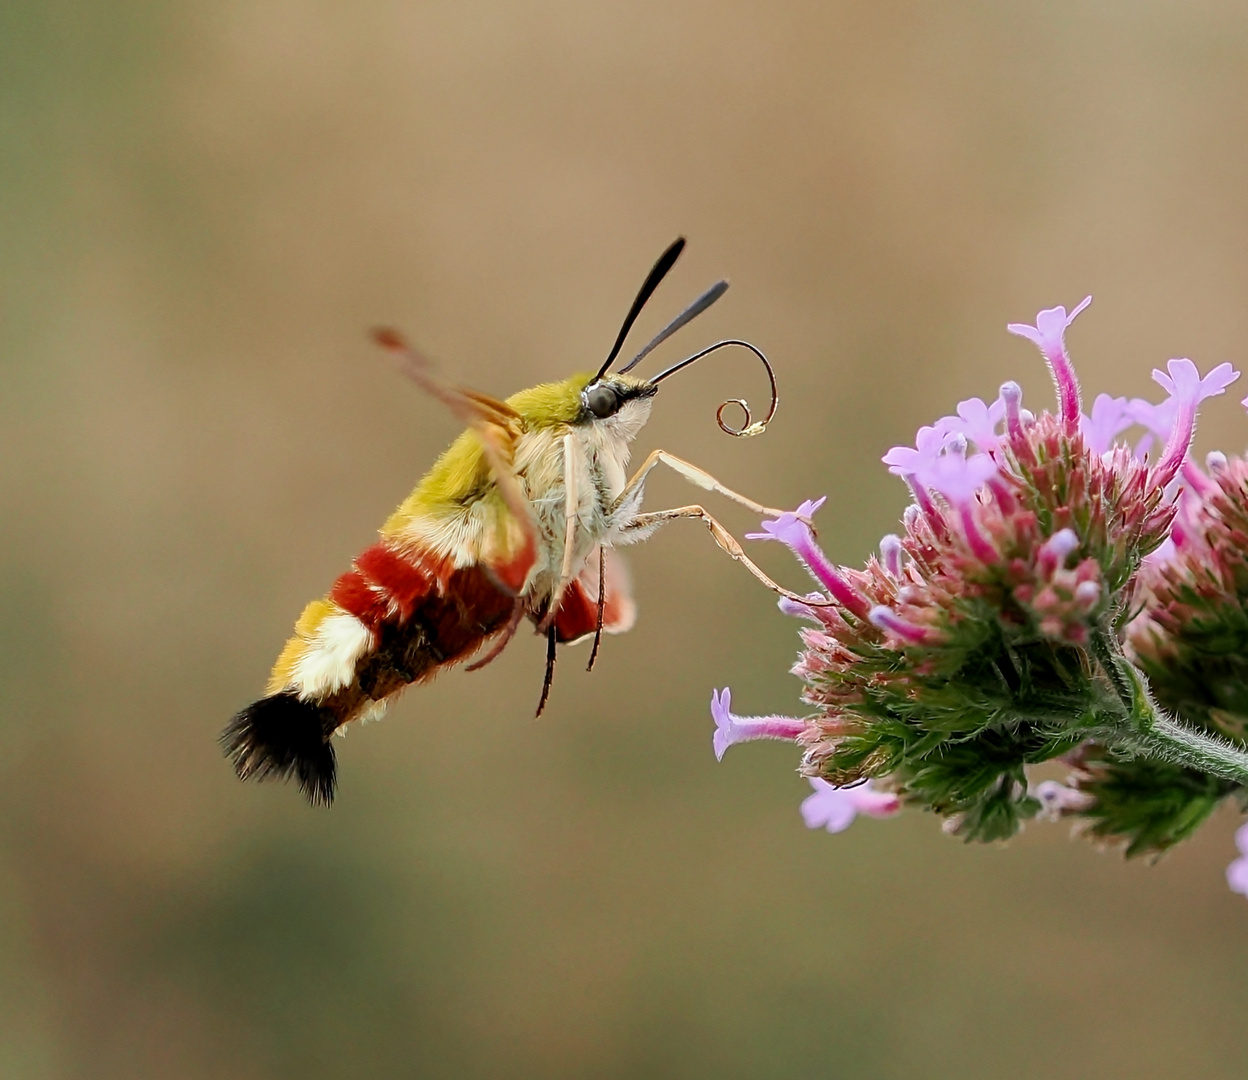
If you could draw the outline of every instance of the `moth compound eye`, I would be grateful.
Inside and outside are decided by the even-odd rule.
[[[583,399],[586,406],[594,416],[600,419],[613,415],[620,408],[620,399],[617,391],[608,385],[599,383],[590,387],[584,392]]]

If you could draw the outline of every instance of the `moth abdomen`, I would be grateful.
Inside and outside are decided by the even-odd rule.
[[[328,740],[337,723],[336,714],[331,710],[287,690],[258,700],[237,713],[221,735],[221,743],[241,779],[297,778],[299,787],[312,804],[330,804],[333,800],[336,781],[336,756]]]
[[[358,661],[353,685],[374,702],[385,699],[411,683],[426,681],[440,669],[466,660],[490,638],[504,628],[515,604],[514,598],[499,590],[480,567],[468,567],[450,574],[444,592],[432,592],[421,599],[409,617],[383,620],[375,626],[372,648]],[[348,708],[336,710],[345,723],[360,706],[353,703]]]
[[[241,779],[297,779],[300,789],[313,805],[333,802],[337,761],[329,740],[337,729],[358,718],[384,714],[386,702],[409,684],[428,680],[441,668],[464,660],[507,624],[515,599],[498,589],[485,571],[476,566],[449,572],[444,584],[409,564],[401,565],[373,549],[336,583],[329,601],[313,602],[319,625],[335,617],[338,637],[316,639],[309,626],[288,645],[287,669],[294,674],[292,681],[237,713],[220,737],[222,745]],[[333,648],[343,635],[344,620],[357,620],[361,639],[357,656],[344,657]],[[300,672],[317,674],[321,685],[300,679]],[[338,685],[324,686],[327,671]]]

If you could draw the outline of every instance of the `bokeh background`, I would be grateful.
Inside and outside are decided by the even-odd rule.
[[[639,449],[665,446],[774,505],[827,493],[821,536],[840,561],[858,563],[896,522],[906,497],[878,457],[963,398],[1019,378],[1033,404],[1050,398],[1040,357],[1003,325],[1096,294],[1069,339],[1087,392],[1150,394],[1149,369],[1172,356],[1248,364],[1248,6],[1219,0],[928,4],[912,0],[533,1],[9,0],[0,9],[0,717],[0,1077],[31,1078],[535,1077],[1029,1078],[1244,1075],[1248,905],[1224,888],[1234,820],[1226,814],[1157,866],[1134,865],[1039,825],[1005,848],[965,848],[918,813],[830,837],[801,827],[794,750],[769,743],[711,756],[710,689],[730,683],[743,712],[796,710],[795,624],[694,525],[675,526],[632,555],[640,624],[606,645],[595,673],[565,653],[548,713],[534,722],[543,647],[527,636],[482,674],[446,676],[340,744],[342,792],[332,811],[310,811],[291,788],[238,784],[214,743],[227,717],[255,696],[302,603],[324,591],[456,430],[364,337],[379,321],[404,327],[459,380],[497,394],[598,364],[651,260],[679,232],[692,243],[639,329],[638,341],[720,274],[734,289],[655,363],[725,335],[750,337],[775,359],[783,406],[767,437],[738,443],[715,430],[713,407],[728,394],[763,400],[762,377],[747,359],[722,356],[666,385]],[[1244,412],[1227,396],[1206,410],[1201,449],[1248,442]],[[655,477],[652,505],[689,500],[679,480]],[[769,569],[802,587],[783,551],[759,551]],[[722,515],[739,533],[755,523],[728,505]]]

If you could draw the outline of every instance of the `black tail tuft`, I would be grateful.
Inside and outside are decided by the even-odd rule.
[[[335,725],[335,716],[329,711],[288,691],[260,699],[238,713],[222,733],[220,742],[242,780],[297,777],[300,790],[313,805],[333,803],[336,782],[336,756],[329,740]]]

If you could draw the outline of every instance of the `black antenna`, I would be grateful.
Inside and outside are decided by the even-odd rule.
[[[683,327],[714,304],[727,291],[729,282],[721,280],[709,288],[674,319],[639,352],[626,366],[620,369],[620,374],[627,373],[652,351]]]
[[[663,253],[656,262],[643,283],[621,328],[611,352],[595,377],[595,381],[602,378],[607,372],[618,355],[627,336],[640,312],[652,294],[671,269],[681,253],[686,242],[684,237],[678,237]]]

